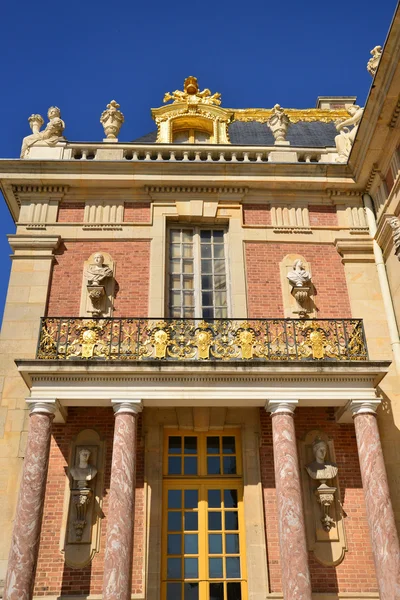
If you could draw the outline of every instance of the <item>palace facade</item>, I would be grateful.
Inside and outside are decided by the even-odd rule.
[[[101,116],[103,142],[67,142],[60,109],[50,107],[47,125],[38,113],[28,118],[32,133],[23,140],[20,158],[0,161],[0,184],[17,229],[10,237],[12,266],[2,332],[0,432],[0,576],[5,600],[55,599],[154,600],[331,600],[400,599],[400,554],[397,528],[400,524],[400,116],[400,14],[397,10],[384,47],[375,47],[368,65],[373,83],[364,108],[352,97],[319,97],[316,108],[225,109],[220,94],[199,87],[196,77],[187,77],[182,90],[166,93],[163,106],[152,110],[156,131],[130,143],[117,142],[124,117],[117,102],[111,101]]]

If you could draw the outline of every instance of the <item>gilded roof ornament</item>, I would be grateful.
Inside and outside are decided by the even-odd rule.
[[[184,91],[176,90],[171,93],[167,92],[164,97],[163,102],[165,103],[173,99],[173,103],[180,102],[185,102],[190,105],[206,104],[211,105],[221,105],[221,94],[217,93],[211,94],[211,91],[207,88],[200,92],[199,88],[197,78],[193,76],[188,76],[184,82]]]

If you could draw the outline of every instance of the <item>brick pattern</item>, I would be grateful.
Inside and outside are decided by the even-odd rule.
[[[297,408],[295,414],[295,423],[297,440],[303,438],[307,432],[313,429],[320,429],[334,440],[336,459],[338,465],[343,508],[346,514],[345,523],[348,550],[342,563],[335,567],[326,567],[319,563],[310,551],[309,562],[313,593],[377,592],[377,586],[363,493],[354,426],[350,424],[339,424],[335,421],[333,408],[313,408]],[[261,430],[260,456],[265,518],[267,554],[271,592],[281,592],[281,576],[276,499],[274,471],[271,416],[260,408]]]
[[[70,203],[60,204],[57,217],[57,222],[70,223],[83,223],[84,219],[84,203],[80,202],[68,202]]]
[[[243,224],[246,225],[264,226],[271,225],[271,218],[270,205],[266,204],[243,204]]]
[[[112,448],[114,425],[114,416],[111,408],[85,408],[70,408],[66,425],[55,424],[53,428],[43,521],[34,594],[38,596],[80,595],[101,594],[102,590],[103,568],[107,524],[108,492],[110,483]],[[65,469],[67,465],[71,441],[81,430],[94,427],[105,442],[105,459],[104,492],[102,509],[105,515],[101,524],[100,551],[89,565],[82,569],[70,569],[64,562],[64,557],[60,550],[60,536],[62,529],[63,506],[66,478]],[[133,561],[132,594],[143,594],[143,568],[145,536],[143,527],[144,519],[144,455],[141,428],[141,415],[138,422],[137,469],[135,504],[135,523]]]
[[[338,226],[336,206],[314,205],[309,205],[309,219],[311,227],[316,226]]]
[[[124,222],[143,223],[151,223],[151,207],[150,203],[144,202],[139,202],[135,203],[124,203]]]
[[[288,253],[301,254],[311,265],[312,279],[316,293],[314,297],[320,318],[352,318],[344,270],[340,256],[333,245],[300,244],[255,242],[246,242],[245,247],[247,287],[248,313],[249,318],[280,318],[284,316],[284,311],[279,264]]]
[[[148,308],[149,275],[150,263],[150,240],[134,240],[119,242],[106,241],[100,242],[65,242],[55,253],[55,262],[53,269],[49,295],[47,314],[51,316],[79,316],[83,268],[84,262],[96,251],[108,252],[116,263],[116,278],[115,295],[113,315],[117,317],[140,317],[147,316]]]

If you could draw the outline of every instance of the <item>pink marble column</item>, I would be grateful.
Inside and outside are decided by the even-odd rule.
[[[4,591],[4,600],[30,600],[33,595],[33,591],[41,530],[49,455],[52,424],[56,407],[55,402],[36,402],[30,404],[30,419],[28,436],[21,482],[15,518]]]
[[[136,441],[137,415],[142,409],[140,402],[136,401],[113,402],[115,415],[115,425],[113,445],[112,466],[107,518],[108,522],[104,564],[103,585],[103,600],[130,600],[131,594],[133,543],[134,517],[134,505],[136,470]]]
[[[380,401],[352,401],[349,406],[353,414],[367,515],[371,538],[376,573],[381,600],[392,600],[400,598],[400,548],[389,490],[383,455],[375,412]]]
[[[311,600],[312,596],[303,508],[298,457],[293,414],[298,401],[269,401],[266,409],[272,414],[273,446],[278,515],[280,550],[282,577],[282,588],[284,600]]]

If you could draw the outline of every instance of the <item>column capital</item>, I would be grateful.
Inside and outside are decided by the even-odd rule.
[[[376,414],[377,409],[381,403],[380,399],[372,400],[352,400],[347,404],[346,409],[352,413],[353,418],[358,415],[363,414]]]
[[[34,414],[55,415],[58,407],[58,401],[55,399],[37,399],[27,398],[26,401],[28,405],[30,415]]]
[[[115,416],[121,414],[132,414],[136,415],[140,413],[143,409],[142,400],[135,399],[135,400],[128,399],[124,400],[120,399],[111,400]]]
[[[265,410],[273,415],[276,414],[293,414],[298,404],[298,400],[289,399],[287,400],[268,400],[265,406]]]

